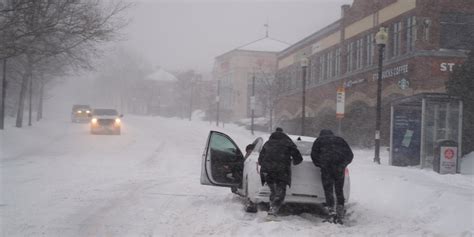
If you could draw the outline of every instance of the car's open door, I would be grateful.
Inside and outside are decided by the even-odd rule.
[[[223,133],[215,131],[210,131],[202,158],[201,173],[201,184],[206,185],[230,187],[237,187],[241,185],[243,172],[244,156],[236,144],[230,137]]]

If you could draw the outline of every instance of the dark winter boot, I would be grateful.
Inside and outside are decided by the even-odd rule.
[[[328,216],[334,216],[336,213],[334,207],[326,207],[326,209]]]
[[[322,221],[324,222],[335,223],[336,216],[336,212],[334,208],[335,207],[326,207],[326,214],[327,212],[326,218]]]
[[[270,206],[268,213],[268,215],[271,215],[276,216],[280,208],[280,206],[275,204],[276,203],[271,203]]]
[[[345,216],[345,212],[344,205],[337,205],[336,208],[336,219],[335,217],[334,223],[341,224],[343,224],[344,216]]]

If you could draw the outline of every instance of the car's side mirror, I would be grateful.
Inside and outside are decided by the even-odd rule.
[[[123,114],[119,114],[121,115],[118,117],[123,118]]]

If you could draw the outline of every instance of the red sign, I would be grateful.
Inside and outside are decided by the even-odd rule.
[[[454,157],[455,152],[454,151],[453,149],[447,148],[444,153],[446,159],[448,160],[452,160]]]

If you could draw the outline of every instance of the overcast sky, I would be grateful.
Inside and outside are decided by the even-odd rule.
[[[132,22],[125,30],[127,41],[123,42],[125,46],[139,53],[153,65],[162,67],[169,70],[181,70],[192,69],[203,72],[212,70],[215,57],[240,46],[265,36],[265,29],[264,25],[268,20],[270,37],[290,43],[294,43],[315,32],[325,26],[339,19],[341,4],[351,4],[353,0],[309,0],[305,1],[291,0],[270,1],[266,0],[221,0],[217,1],[191,0],[138,0],[137,5],[128,12]]]

